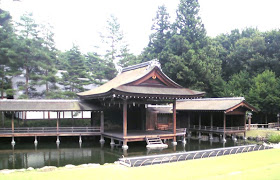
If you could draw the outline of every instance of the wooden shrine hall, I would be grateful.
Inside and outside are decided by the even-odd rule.
[[[198,138],[201,138],[201,133],[209,134],[209,140],[213,139],[213,134],[222,135],[223,139],[221,140],[226,141],[226,135],[231,135],[235,138],[236,134],[244,134],[243,138],[246,138],[246,111],[258,112],[258,110],[247,102],[245,100],[243,97],[231,97],[227,98],[208,98],[188,100],[177,101],[177,105],[178,119],[180,127],[187,127],[188,136],[191,136],[191,133],[194,132],[198,133]],[[249,125],[251,120],[249,116],[248,118]]]
[[[176,139],[177,136],[184,136],[184,132],[176,129],[176,100],[181,99],[188,99],[199,98],[203,96],[204,92],[195,91],[187,88],[184,88],[173,81],[162,72],[159,62],[155,60],[124,68],[120,74],[113,79],[101,86],[85,92],[78,93],[78,95],[83,101],[97,105],[103,108],[105,117],[101,123],[101,142],[104,142],[104,137],[111,139],[111,144],[114,144],[115,139],[123,143],[123,149],[128,149],[127,142],[144,141],[146,137],[158,136],[162,139],[173,139],[173,144],[177,144]],[[153,128],[152,129],[155,117],[153,114],[147,113],[147,107],[151,104],[155,105],[166,104],[172,104],[173,108],[172,124],[172,128],[167,130],[158,130]],[[107,130],[104,126],[104,119],[107,121],[114,122],[120,126],[114,129]]]
[[[11,128],[0,128],[0,137],[12,137],[12,143],[15,137],[35,137],[35,142],[37,136],[57,136],[57,142],[59,142],[59,136],[79,136],[81,141],[81,136],[100,136],[100,142],[104,144],[106,138],[110,140],[113,146],[117,140],[122,145],[123,149],[127,149],[128,142],[144,141],[148,138],[171,139],[176,146],[176,137],[185,137],[186,130],[190,136],[191,132],[206,133],[210,134],[210,139],[215,134],[222,134],[225,140],[226,134],[231,134],[244,133],[244,138],[246,135],[246,110],[257,111],[257,109],[250,105],[242,98],[215,98],[201,99],[205,93],[185,88],[174,82],[162,72],[158,61],[154,60],[135,65],[122,69],[121,73],[111,80],[101,86],[91,90],[83,92],[77,94],[81,100],[0,100],[0,112],[2,112],[2,119],[4,113],[11,115],[12,119]],[[56,127],[42,127],[38,128],[22,127],[14,127],[14,116],[19,113],[30,112],[43,112],[44,119],[50,119],[50,112],[56,113]],[[64,113],[71,112],[72,116],[69,120],[73,119],[73,112],[91,112],[91,127],[62,127],[60,124],[60,119],[65,119]]]

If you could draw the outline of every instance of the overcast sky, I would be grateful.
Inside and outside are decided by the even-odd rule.
[[[83,52],[93,51],[97,49],[93,48],[101,43],[99,33],[103,31],[107,20],[110,14],[114,14],[118,19],[132,53],[139,54],[145,46],[147,46],[148,40],[151,33],[152,20],[155,16],[158,6],[165,4],[172,19],[174,19],[176,14],[176,9],[180,0],[100,0],[22,0],[19,2],[14,2],[11,0],[0,0],[0,7],[10,12],[15,20],[19,19],[19,16],[25,12],[33,12],[33,16],[37,21],[37,23],[48,22],[54,26],[55,39],[58,50],[67,50],[71,48],[73,43],[78,44]],[[199,0],[200,6],[200,15],[207,31],[208,35],[213,37],[222,33],[227,33],[236,28],[241,29],[248,27],[257,27],[259,30],[264,31],[280,28],[280,13],[279,9],[280,5],[280,0]]]

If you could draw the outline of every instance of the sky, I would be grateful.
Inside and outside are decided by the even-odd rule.
[[[111,14],[117,17],[126,40],[132,53],[136,54],[140,54],[143,48],[147,46],[151,32],[151,28],[153,23],[152,19],[155,17],[158,6],[165,4],[171,17],[171,21],[176,18],[176,11],[179,0],[94,0],[23,0],[19,1],[5,0],[0,0],[0,7],[10,12],[14,20],[18,20],[21,15],[26,12],[32,12],[37,23],[42,23],[49,22],[54,28],[56,47],[61,50],[69,50],[74,43],[79,46],[82,52],[99,51],[95,46],[100,46],[101,42],[100,33],[104,32],[107,20]],[[200,6],[200,16],[209,36],[214,37],[222,33],[229,33],[234,29],[243,29],[247,27],[252,27],[257,28],[262,31],[266,31],[280,28],[280,13],[279,9],[280,5],[280,0],[199,0]]]

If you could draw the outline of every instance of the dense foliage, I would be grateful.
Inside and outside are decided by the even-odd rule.
[[[235,29],[228,33],[219,35],[213,38],[208,36],[202,20],[199,15],[200,6],[198,0],[180,0],[173,23],[166,7],[162,4],[158,9],[153,20],[152,31],[149,42],[140,55],[136,56],[129,52],[129,47],[125,40],[117,18],[112,16],[108,19],[106,30],[102,35],[106,47],[106,52],[103,56],[96,52],[81,53],[78,46],[74,45],[70,50],[63,52],[56,50],[51,28],[37,24],[33,19],[31,14],[24,14],[17,26],[12,26],[12,19],[9,13],[0,9],[0,59],[1,65],[0,69],[1,97],[5,93],[12,96],[14,92],[11,83],[11,77],[24,73],[25,82],[17,85],[25,92],[20,98],[32,98],[36,97],[53,98],[76,98],[75,93],[85,90],[84,85],[93,83],[99,85],[113,78],[116,74],[117,67],[123,67],[157,58],[162,66],[162,70],[175,81],[185,87],[205,91],[207,97],[231,97],[244,96],[248,102],[262,111],[257,115],[259,122],[275,121],[276,115],[280,110],[280,29],[261,32],[257,28]],[[36,87],[44,84],[46,90],[40,93],[36,91]],[[65,70],[60,79],[55,75],[59,70]],[[58,85],[64,85],[62,90]]]

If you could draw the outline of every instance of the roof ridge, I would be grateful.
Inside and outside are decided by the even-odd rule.
[[[155,59],[145,62],[133,65],[123,68],[121,72],[124,72],[140,68],[147,66],[153,66],[151,65],[158,66],[160,69],[161,63],[160,65],[159,60]]]
[[[2,99],[4,100],[0,100],[0,102],[73,102],[78,101],[80,100],[72,99]]]
[[[194,99],[180,100],[178,101],[202,101],[209,100],[207,101],[222,100],[240,100],[244,101],[246,99],[243,97],[224,97],[222,98],[202,98]]]

